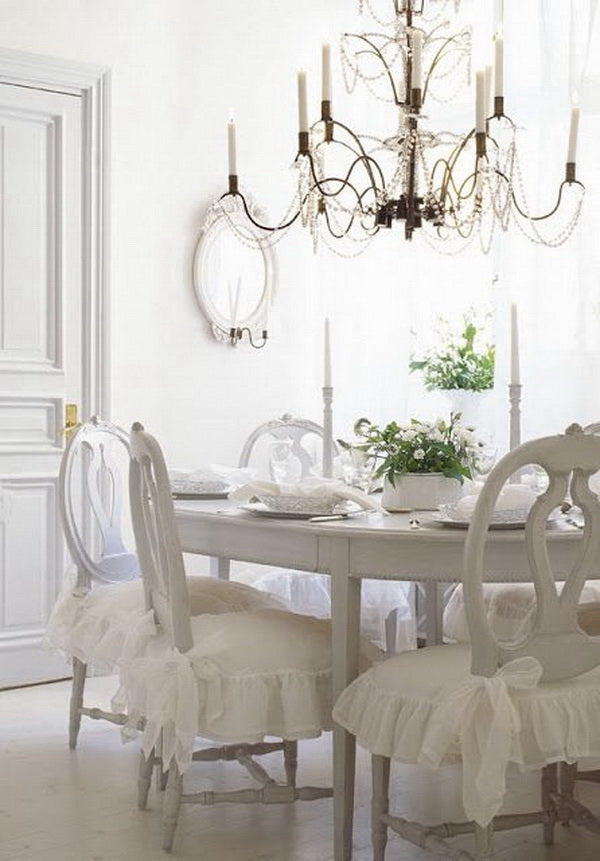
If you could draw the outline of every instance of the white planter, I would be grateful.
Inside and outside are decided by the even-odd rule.
[[[389,511],[396,511],[404,509],[432,510],[437,509],[440,504],[456,502],[461,496],[461,483],[456,479],[446,477],[440,473],[409,473],[395,478],[395,486],[385,477],[382,498],[382,506]]]
[[[450,403],[450,408],[453,413],[460,412],[462,416],[461,422],[464,426],[473,427],[477,429],[489,421],[489,415],[491,395],[494,390],[490,389],[477,392],[476,391],[461,389],[442,389],[441,391],[446,397]]]

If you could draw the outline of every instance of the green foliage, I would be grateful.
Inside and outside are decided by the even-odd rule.
[[[445,389],[459,389],[477,391],[492,389],[494,382],[495,358],[495,346],[486,343],[480,352],[475,348],[475,340],[479,330],[468,316],[464,320],[464,328],[457,341],[453,336],[447,337],[439,350],[428,352],[423,359],[410,361],[410,371],[422,371],[426,390]]]
[[[434,423],[426,423],[413,419],[405,426],[393,421],[381,428],[366,418],[359,419],[354,426],[354,433],[361,441],[352,445],[368,454],[376,465],[374,477],[384,476],[394,485],[397,477],[407,473],[441,473],[445,476],[463,482],[465,477],[472,478],[468,462],[479,444],[471,429],[460,424],[461,413],[452,413],[449,422],[439,419]],[[349,443],[338,440],[341,446],[347,449],[351,447]]]

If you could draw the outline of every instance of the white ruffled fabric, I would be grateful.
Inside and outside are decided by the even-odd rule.
[[[124,741],[135,736],[139,718],[146,717],[142,748],[147,757],[163,732],[162,752],[166,767],[174,760],[182,773],[190,766],[195,736],[226,742],[255,743],[270,735],[290,740],[315,737],[331,727],[331,629],[328,621],[275,610],[197,617],[191,621],[195,647],[183,655],[171,649],[164,634],[157,638],[146,656],[130,664],[122,674],[122,686],[112,702],[115,709],[126,711],[131,718],[124,732]],[[381,655],[378,650],[370,648],[368,659]]]
[[[142,580],[138,579],[129,582],[107,585],[99,585],[87,592],[74,589],[72,582],[67,583],[53,609],[47,627],[43,643],[45,648],[59,650],[68,657],[76,657],[101,672],[112,672],[117,667],[124,666],[143,654],[150,638],[156,634],[153,613],[146,611]],[[187,577],[192,615],[228,613],[273,608],[286,610],[286,605],[275,597],[240,583],[219,580],[208,577]]]
[[[536,609],[536,600],[534,586],[530,583],[509,583],[505,584],[483,584],[483,595],[487,618],[497,639],[502,642],[517,642],[526,637],[531,630]],[[449,643],[469,642],[469,637],[462,584],[458,584],[452,593],[444,611],[444,637]],[[579,603],[588,603],[600,601],[600,580],[589,580],[584,586]],[[564,584],[560,583],[556,585],[560,592]]]
[[[372,753],[404,762],[422,764],[437,768],[460,757],[464,764],[463,799],[467,816],[485,827],[500,810],[505,790],[505,772],[508,762],[515,763],[523,770],[538,769],[551,762],[570,762],[600,756],[600,667],[576,678],[558,682],[537,684],[542,669],[534,658],[517,659],[506,665],[491,679],[470,676],[471,653],[468,644],[429,648],[396,656],[375,666],[357,679],[342,693],[333,710],[334,719],[357,737],[358,741]]]

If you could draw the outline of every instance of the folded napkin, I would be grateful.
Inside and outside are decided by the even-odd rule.
[[[243,468],[233,467],[217,464],[212,464],[207,466],[194,469],[187,469],[177,468],[169,469],[169,477],[171,481],[186,481],[198,483],[207,483],[222,482],[230,486],[239,486],[253,479],[255,474],[255,470],[248,468]]]
[[[379,503],[362,491],[335,480],[312,477],[293,483],[278,483],[255,480],[247,483],[228,494],[230,499],[242,501],[248,501],[254,497],[268,494],[277,495],[317,497],[335,496],[342,500],[348,500],[354,502],[363,509],[384,512]]]
[[[525,484],[507,484],[501,491],[496,501],[495,511],[528,511],[537,498],[538,494]],[[454,513],[458,516],[467,519],[472,516],[482,485],[475,485],[472,492],[459,500],[454,507]]]

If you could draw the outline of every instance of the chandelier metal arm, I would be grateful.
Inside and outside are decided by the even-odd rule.
[[[356,52],[354,56],[358,56],[361,53],[372,53],[379,59],[383,66],[387,75],[393,95],[395,104],[399,106],[402,104],[399,99],[398,93],[391,70],[380,49],[366,36],[362,34],[351,34],[347,33],[343,36],[348,39],[357,39],[366,43],[370,47],[371,51]]]

